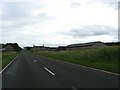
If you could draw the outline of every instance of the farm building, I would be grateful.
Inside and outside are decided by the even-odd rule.
[[[80,48],[95,48],[106,47],[108,46],[104,44],[100,41],[98,41],[96,42],[83,43],[77,44],[72,44],[67,46],[67,49],[71,49]]]
[[[32,46],[31,51],[44,50],[46,50],[43,44],[43,46],[37,46],[33,45],[33,48]]]
[[[15,51],[15,49],[12,45],[8,44],[5,48],[5,51]]]
[[[17,43],[8,43],[4,44],[0,44],[0,51],[20,51],[21,49]]]

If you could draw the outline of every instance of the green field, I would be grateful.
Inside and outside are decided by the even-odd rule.
[[[43,56],[50,58],[53,58],[57,60],[57,59],[62,60],[73,63],[82,65],[91,67],[100,69],[113,72],[117,73],[120,73],[120,72],[118,72],[118,48],[120,48],[120,45],[119,47],[117,46],[108,46],[110,47],[102,48],[80,48],[76,50],[72,50],[60,51],[39,51],[31,52],[38,55]],[[119,52],[120,54],[120,51]]]
[[[3,68],[11,61],[16,57],[17,53],[18,52],[2,52],[2,68]]]

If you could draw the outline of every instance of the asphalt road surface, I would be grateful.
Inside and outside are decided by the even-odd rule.
[[[26,51],[21,51],[21,53],[17,56],[15,60],[2,74],[2,88],[72,88],[73,90],[77,90],[77,88],[118,88],[118,75],[111,74],[99,71],[86,68],[76,65],[68,63],[58,60],[49,60],[48,58],[40,57],[33,55],[30,53]]]

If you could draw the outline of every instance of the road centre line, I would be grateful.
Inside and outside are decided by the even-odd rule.
[[[72,86],[72,90],[78,90],[78,89]]]
[[[44,69],[54,76],[55,74],[51,71],[45,67],[44,68]]]
[[[34,62],[37,62],[35,59]]]
[[[120,74],[113,72],[107,71],[100,69],[91,67],[78,64],[72,63],[65,61],[62,60],[62,61],[58,59],[56,60],[67,63],[72,65],[79,66],[84,68],[93,70],[105,73],[109,73],[108,74],[120,76]],[[49,59],[51,58],[43,57]]]

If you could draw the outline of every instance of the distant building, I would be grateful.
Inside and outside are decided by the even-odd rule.
[[[66,50],[68,48],[65,46],[58,46],[57,50]]]
[[[58,48],[56,47],[48,47],[47,50],[52,51],[57,51]]]
[[[96,42],[83,43],[77,44],[72,44],[67,46],[67,49],[71,49],[82,48],[94,48],[107,47],[107,45],[106,45],[100,41],[98,41]]]
[[[21,49],[17,43],[8,43],[4,44],[0,44],[0,51],[20,51]]]
[[[46,50],[46,49],[43,44],[43,46],[37,46],[33,45],[33,48],[32,46],[31,51],[42,50]]]
[[[24,47],[25,50],[30,50],[34,47],[32,47],[26,46],[28,47]]]
[[[5,51],[15,51],[15,49],[12,45],[8,44],[5,48]]]
[[[108,42],[104,43],[105,45],[110,46],[120,46],[120,42]]]

